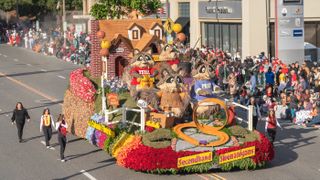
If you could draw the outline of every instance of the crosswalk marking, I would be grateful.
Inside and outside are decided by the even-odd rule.
[[[61,78],[62,79],[67,79],[63,76],[59,75],[57,77]]]
[[[91,180],[98,180],[90,174],[84,170],[79,171],[84,175]]]

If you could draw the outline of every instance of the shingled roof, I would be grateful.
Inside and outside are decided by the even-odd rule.
[[[122,38],[120,39],[126,39],[128,43],[130,43],[132,47],[141,50],[143,50],[153,42],[157,40],[158,39],[157,37],[150,34],[149,35],[149,30],[151,30],[156,26],[154,25],[158,25],[162,26],[162,22],[161,19],[125,19],[121,20],[103,20],[99,21],[99,29],[105,32],[105,36],[104,40],[107,40],[113,43],[118,41],[114,40],[120,37]],[[132,41],[128,39],[128,30],[130,30],[135,25],[139,27],[141,31],[142,35],[140,40],[138,40]]]

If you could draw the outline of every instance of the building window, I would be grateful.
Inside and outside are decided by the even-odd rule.
[[[179,1],[178,6],[179,17],[190,17],[190,3],[188,2],[180,2]]]
[[[242,26],[241,24],[233,23],[202,23],[202,45],[214,49],[221,49],[224,51],[232,53],[230,54],[234,54],[237,52],[241,52],[242,34],[241,36],[242,28],[241,30]]]
[[[154,30],[154,35],[158,37],[159,38],[161,38],[161,33],[159,29],[155,29],[157,30]]]
[[[137,30],[132,30],[132,39],[139,39],[139,31]]]

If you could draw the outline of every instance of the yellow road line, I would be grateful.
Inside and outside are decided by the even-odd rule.
[[[216,174],[212,173],[213,174],[206,174],[209,176],[215,178],[215,180],[225,180],[227,179]]]
[[[0,77],[4,77],[9,80],[23,87],[36,94],[49,100],[53,102],[57,102],[59,100],[46,94],[26,84],[18,80],[8,76],[5,74],[0,72]],[[58,103],[61,105],[62,105],[62,103]]]
[[[198,174],[196,174],[197,176],[204,180],[208,180],[210,179],[202,175]]]

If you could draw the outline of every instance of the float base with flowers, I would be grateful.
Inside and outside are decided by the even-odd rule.
[[[224,116],[214,117],[222,119],[225,118],[226,125],[218,126],[213,123],[205,123],[204,117],[185,123],[176,123],[168,126],[168,122],[164,123],[159,122],[159,117],[154,115],[147,119],[144,133],[134,125],[121,121],[114,123],[106,124],[106,116],[96,113],[90,116],[85,120],[73,120],[72,124],[79,124],[79,121],[86,125],[75,127],[76,132],[86,132],[80,136],[88,140],[88,142],[102,149],[111,156],[115,158],[118,165],[127,168],[137,171],[160,174],[164,173],[168,174],[185,173],[202,173],[217,168],[223,171],[228,171],[235,168],[240,169],[255,169],[260,167],[264,167],[267,162],[273,159],[274,155],[273,146],[265,136],[257,131],[250,131],[237,124],[227,122],[228,112]],[[92,103],[97,100],[97,93],[101,90],[95,89],[94,82],[84,75],[85,70],[82,69],[71,72],[69,93],[83,103],[83,107],[79,107],[83,113],[87,109],[92,109]],[[128,100],[119,106],[128,106],[130,96],[127,96]],[[134,116],[127,114],[127,119],[134,119]],[[184,137],[186,136],[196,141],[195,143]],[[219,145],[212,146],[209,144],[218,142]],[[210,132],[205,131],[210,126],[212,128]],[[221,138],[218,132],[224,133]],[[225,136],[228,138],[219,142]],[[130,108],[139,108],[136,106]],[[225,104],[221,104],[223,108]]]
[[[125,68],[122,80],[109,76],[110,69],[107,62],[114,62],[110,57],[110,52],[118,53],[126,50],[117,48],[128,42],[130,37],[122,37],[116,41],[110,42],[102,38],[115,36],[108,31],[98,31],[97,35],[101,42],[101,51],[99,55],[103,57],[97,60],[104,62],[95,63],[104,66],[98,68],[103,69],[102,77],[97,79],[91,77],[89,71],[82,69],[73,71],[70,76],[70,85],[64,100],[64,111],[67,122],[71,125],[69,131],[85,139],[90,143],[102,149],[111,156],[115,158],[118,165],[127,168],[137,171],[160,174],[193,173],[200,173],[207,172],[212,169],[220,169],[225,172],[235,168],[240,169],[254,169],[265,166],[267,162],[272,160],[274,156],[274,150],[272,145],[264,135],[257,131],[250,131],[235,122],[235,116],[233,107],[222,100],[211,96],[219,87],[213,86],[214,82],[210,79],[214,69],[219,69],[219,66],[214,67],[214,62],[222,60],[226,57],[220,52],[210,59],[204,59],[198,56],[191,58],[193,62],[189,58],[180,61],[179,57],[188,56],[184,54],[177,55],[177,46],[182,47],[184,39],[179,32],[183,29],[178,24],[171,27],[176,33],[178,40],[164,45],[156,63],[153,60],[153,56],[146,50],[133,50],[129,65]],[[150,42],[157,43],[160,37],[151,36]],[[131,34],[131,26],[135,27],[134,23],[128,27]],[[156,22],[151,28],[158,27]],[[190,84],[185,83],[191,78]],[[209,82],[209,85],[200,83]],[[192,69],[188,70],[184,65]],[[126,27],[128,22],[124,21]]]

